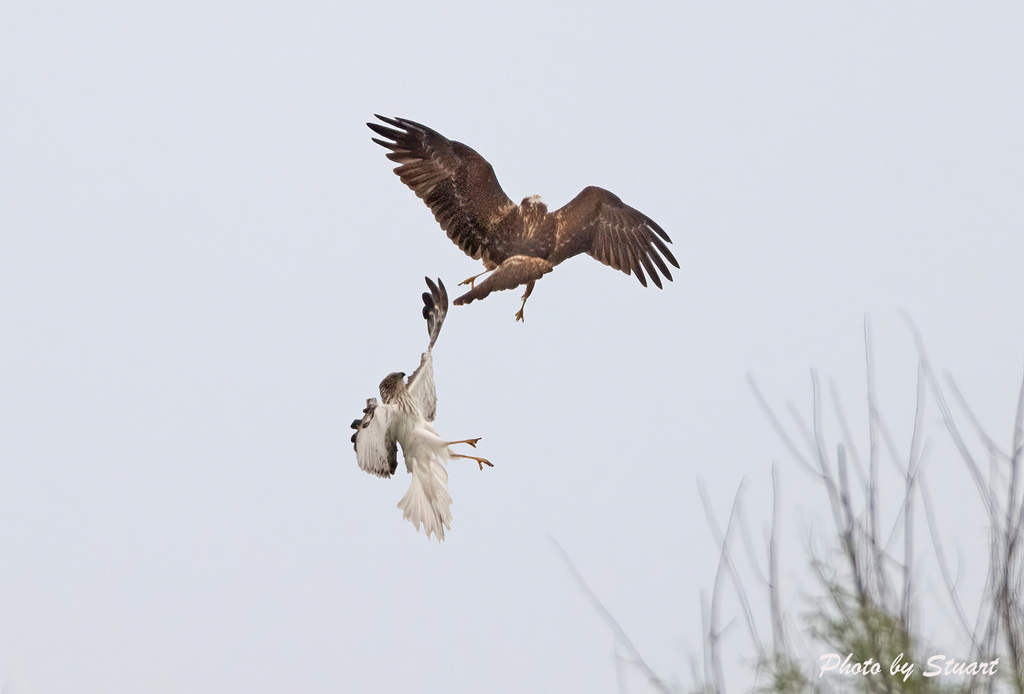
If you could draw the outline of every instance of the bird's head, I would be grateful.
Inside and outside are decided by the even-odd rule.
[[[406,375],[404,372],[392,372],[382,380],[379,386],[382,401],[386,403],[393,401],[394,397],[406,387],[403,381]]]
[[[526,209],[539,209],[542,213],[546,213],[547,209],[546,205],[542,200],[541,196],[537,195],[531,195],[523,199],[520,205],[521,208]]]

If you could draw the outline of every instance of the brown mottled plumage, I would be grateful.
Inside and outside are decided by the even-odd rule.
[[[474,276],[461,284],[473,284],[471,290],[453,301],[457,305],[469,303],[496,291],[526,285],[523,307],[537,280],[562,261],[584,252],[605,264],[636,277],[646,287],[645,271],[657,287],[663,287],[660,275],[672,280],[666,261],[676,268],[680,266],[666,245],[672,241],[657,223],[603,188],[588,186],[566,205],[551,213],[537,195],[526,198],[516,206],[503,191],[490,164],[469,146],[449,140],[430,128],[403,118],[375,116],[393,128],[374,123],[366,123],[376,133],[386,139],[372,139],[390,151],[386,157],[399,164],[393,171],[425,202],[444,231],[469,257],[482,260],[486,271],[494,272],[477,287]],[[522,307],[515,318],[523,320]]]

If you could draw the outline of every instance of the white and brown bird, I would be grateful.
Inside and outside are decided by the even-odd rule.
[[[370,474],[386,478],[391,477],[397,469],[397,445],[401,446],[407,470],[412,476],[409,490],[398,504],[404,515],[418,530],[421,523],[428,538],[433,534],[440,541],[444,539],[444,530],[450,529],[452,501],[448,491],[446,463],[455,457],[475,460],[481,468],[493,465],[483,458],[455,453],[448,447],[463,442],[475,448],[479,438],[450,441],[442,439],[433,426],[437,402],[431,353],[446,315],[448,304],[447,292],[440,278],[436,286],[429,278],[425,278],[431,292],[422,294],[429,338],[428,349],[421,356],[420,365],[406,381],[404,372],[392,372],[379,384],[381,403],[375,398],[368,399],[362,418],[353,421],[351,426],[355,431],[351,438],[359,467]]]
[[[466,304],[494,292],[526,285],[523,303],[515,318],[523,321],[523,309],[536,281],[566,259],[585,252],[601,262],[636,277],[646,287],[645,271],[657,287],[663,287],[660,275],[672,280],[666,261],[678,269],[679,265],[666,244],[672,241],[657,223],[607,190],[593,186],[587,187],[566,205],[550,213],[538,196],[527,197],[517,206],[503,191],[490,164],[474,150],[410,119],[375,116],[392,128],[376,123],[366,124],[383,139],[371,139],[391,151],[385,156],[399,164],[393,172],[424,201],[443,230],[470,257],[483,260],[485,271],[460,283],[471,285],[471,290],[453,301],[457,305]],[[475,280],[487,272],[493,273],[476,287]]]

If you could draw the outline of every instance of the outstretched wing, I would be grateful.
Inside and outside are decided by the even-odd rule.
[[[377,398],[368,398],[362,419],[354,420],[351,425],[355,432],[351,438],[356,453],[358,466],[363,470],[379,477],[389,478],[397,469],[397,443],[392,433],[391,423],[395,414],[392,406],[378,403]]]
[[[376,114],[377,118],[394,127],[389,128],[376,123],[366,123],[372,130],[385,139],[371,139],[391,151],[387,157],[400,165],[393,170],[409,188],[427,204],[442,229],[465,253],[475,259],[480,259],[485,251],[498,263],[504,256],[502,250],[503,240],[499,238],[498,222],[514,210],[515,206],[502,189],[495,176],[492,166],[474,150],[464,144],[449,140],[430,128],[403,118],[388,118]]]
[[[658,271],[668,280],[673,280],[665,260],[678,269],[680,265],[666,245],[672,241],[658,224],[644,214],[622,202],[616,195],[602,188],[592,186],[585,189],[566,205],[556,211],[556,250],[549,259],[554,265],[574,255],[585,252],[605,264],[629,274],[634,274],[643,286],[647,286],[644,269],[656,286],[662,289],[662,283]]]
[[[437,399],[432,366],[432,348],[438,336],[448,309],[448,298],[443,282],[439,279],[436,285],[428,278],[424,278],[431,291],[422,293],[424,305],[422,313],[425,320],[430,338],[427,351],[421,355],[421,361],[419,366],[408,379],[407,386],[411,396],[419,407],[427,422],[435,420]]]

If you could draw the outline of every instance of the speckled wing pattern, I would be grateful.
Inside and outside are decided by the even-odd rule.
[[[397,440],[392,436],[391,425],[394,407],[378,403],[377,398],[368,398],[363,413],[363,417],[353,421],[351,426],[355,431],[351,438],[360,469],[379,477],[388,478],[394,474],[397,468]]]
[[[515,205],[503,191],[490,164],[473,149],[461,143],[449,140],[432,129],[409,119],[375,116],[392,128],[376,123],[366,123],[370,128],[384,139],[373,138],[374,142],[390,150],[386,157],[399,164],[393,171],[431,210],[435,219],[450,238],[471,258],[480,259],[485,253],[497,263],[505,258],[508,240],[501,238],[498,223],[515,209]]]
[[[672,277],[665,260],[678,269],[679,264],[665,243],[671,240],[658,224],[639,211],[627,205],[613,193],[594,185],[586,188],[565,206],[555,211],[557,240],[554,256],[560,261],[584,251],[604,264],[629,274],[634,274],[643,286],[647,286],[645,270],[657,288],[663,288],[658,272],[670,281]]]

